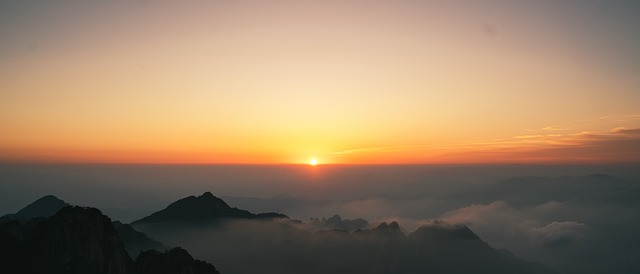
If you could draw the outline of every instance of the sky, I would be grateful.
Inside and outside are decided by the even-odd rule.
[[[312,157],[322,164],[517,163],[572,164],[640,164],[640,3],[636,1],[354,1],[242,1],[214,0],[168,1],[0,1],[0,161],[7,163],[201,163],[264,164],[308,163]]]

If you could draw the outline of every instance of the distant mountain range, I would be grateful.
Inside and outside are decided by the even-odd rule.
[[[309,224],[316,228],[321,230],[332,229],[338,229],[345,230],[351,232],[369,227],[369,223],[365,220],[360,218],[352,220],[344,219],[337,214],[329,218],[312,218],[309,220]]]
[[[53,196],[45,196],[16,213],[3,217],[4,223],[0,224],[0,255],[2,267],[12,273],[107,273],[111,274],[130,273],[136,274],[157,273],[218,273],[216,267],[206,262],[196,260],[183,248],[170,248],[137,230],[154,231],[160,228],[159,238],[182,244],[198,256],[223,267],[224,273],[375,273],[497,273],[549,274],[555,272],[543,265],[527,262],[504,250],[495,250],[465,226],[432,221],[406,236],[397,222],[382,223],[368,230],[369,225],[364,219],[344,220],[337,215],[327,219],[313,219],[308,223],[329,228],[315,232],[304,228],[305,224],[278,213],[255,214],[245,210],[234,208],[209,192],[197,196],[191,196],[178,200],[164,209],[139,220],[130,225],[112,221],[97,209],[72,206]]]
[[[438,221],[433,221],[406,236],[397,222],[382,223],[371,229],[363,229],[369,225],[364,219],[344,220],[337,215],[327,219],[311,219],[308,224],[326,228],[317,232],[307,230],[305,224],[299,221],[288,219],[285,215],[276,213],[256,214],[229,206],[226,202],[207,191],[199,197],[192,196],[176,201],[164,209],[132,223],[133,227],[167,243],[181,243],[199,257],[212,261],[225,273],[306,273],[310,271],[314,273],[518,273],[556,273],[543,265],[527,262],[504,250],[495,250],[464,225],[453,225]]]

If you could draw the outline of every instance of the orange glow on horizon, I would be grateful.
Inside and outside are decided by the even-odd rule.
[[[181,164],[310,164],[309,155],[321,160],[320,165],[345,164],[562,163],[640,163],[640,67],[636,64],[639,16],[606,17],[560,11],[573,10],[566,1],[510,1],[500,4],[475,4],[464,1],[274,1],[150,1],[141,8],[126,1],[92,1],[56,3],[56,9],[43,9],[37,5],[17,4],[0,31],[0,41],[10,41],[0,49],[0,163],[156,163]],[[571,3],[589,10],[587,1]],[[624,28],[616,22],[637,22]]]
[[[515,163],[526,164],[598,164],[639,163],[638,154],[626,153],[626,148],[620,144],[626,142],[634,143],[640,141],[640,129],[615,129],[610,131],[575,134],[556,134],[517,136],[508,139],[461,144],[437,145],[412,145],[365,147],[351,149],[335,150],[326,149],[324,153],[316,153],[323,158],[323,165],[340,164],[354,165],[365,164],[511,164]],[[276,149],[264,150],[261,154],[255,149],[242,152],[230,150],[226,151],[212,149],[199,151],[195,149],[190,151],[153,149],[83,149],[70,147],[54,149],[43,147],[37,149],[21,148],[0,148],[0,162],[9,163],[91,163],[156,164],[296,164],[300,162],[293,152],[287,156]],[[319,165],[318,157],[314,157],[305,161],[309,165],[314,166]],[[281,146],[282,151],[288,150],[287,146]]]

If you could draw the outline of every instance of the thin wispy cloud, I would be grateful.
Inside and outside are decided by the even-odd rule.
[[[384,152],[405,151],[409,151],[420,150],[435,146],[425,145],[419,145],[415,146],[409,145],[398,145],[394,146],[386,146],[370,147],[366,147],[350,149],[343,150],[330,153],[332,155],[344,155],[361,153],[378,152]]]
[[[542,130],[549,131],[562,131],[566,130],[566,129],[558,127],[552,126],[548,126],[543,128],[542,129]]]
[[[640,113],[636,113],[632,114],[614,114],[602,116],[597,118],[597,120],[605,120],[617,122],[623,122],[640,120]]]
[[[624,128],[620,127],[607,131],[584,131],[575,133],[559,134],[561,133],[545,134],[520,135],[504,139],[482,140],[477,142],[459,143],[444,145],[406,145],[365,147],[332,152],[331,155],[355,156],[362,154],[370,155],[391,156],[398,153],[429,152],[432,158],[423,158],[427,161],[449,161],[453,162],[466,161],[525,161],[529,162],[544,161],[567,162],[575,161],[582,162],[604,161],[609,162],[640,162],[640,128]]]

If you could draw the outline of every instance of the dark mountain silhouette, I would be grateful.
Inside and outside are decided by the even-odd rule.
[[[372,229],[359,230],[351,234],[343,230],[326,230],[315,233],[312,237],[311,244],[318,250],[308,253],[309,258],[323,258],[313,262],[320,273],[503,273],[555,273],[554,271],[540,264],[532,263],[523,260],[505,250],[495,250],[464,225],[453,225],[440,221],[432,221],[406,236],[396,221],[389,223],[384,222]],[[327,265],[327,260],[333,264]]]
[[[128,254],[123,243],[110,219],[98,210],[93,208],[73,207],[69,206],[63,208],[49,218],[35,218],[25,223],[11,221],[0,225],[0,264],[7,273],[104,273],[115,274],[136,273],[140,274],[157,273],[151,267],[138,268]],[[177,270],[172,273],[218,273],[213,266],[204,267],[202,262],[193,260],[190,256],[185,256],[186,251],[165,253],[163,258],[164,262],[162,266]],[[139,264],[148,265],[156,261],[145,258]],[[170,264],[176,261],[176,265]]]
[[[317,200],[301,198],[284,194],[279,194],[267,198],[249,197],[225,196],[219,197],[228,203],[253,212],[282,212],[294,208],[301,209],[322,206],[333,202],[328,200]]]
[[[52,195],[47,195],[30,204],[25,207],[14,214],[8,214],[0,217],[0,223],[11,221],[11,220],[26,221],[33,218],[42,217],[49,217],[53,215],[57,212],[62,208],[70,205],[58,198]]]
[[[17,222],[11,222],[1,225],[0,230],[2,242],[2,258],[12,257],[3,266],[24,273],[129,273],[132,266],[132,260],[125,251],[124,246],[112,224],[110,219],[100,213],[98,209],[75,207],[65,207],[48,219],[34,219],[23,226]]]
[[[150,250],[163,251],[169,249],[168,247],[159,242],[155,240],[150,238],[145,234],[135,230],[132,226],[128,224],[124,224],[116,220],[113,224],[117,232],[124,244],[125,248],[129,255],[133,258],[137,257],[141,252]]]
[[[343,219],[337,214],[329,218],[324,218],[320,219],[316,218],[311,218],[308,222],[316,228],[321,230],[336,229],[349,231],[351,232],[369,227],[369,223],[365,220],[360,218],[352,220],[347,219]]]
[[[397,236],[404,235],[401,230],[399,224],[395,221],[392,222],[388,224],[385,222],[383,222],[373,229],[372,232],[378,235],[391,236]]]
[[[179,200],[171,204],[164,209],[134,222],[131,224],[158,223],[164,222],[181,223],[205,223],[229,218],[242,219],[260,219],[289,218],[285,215],[276,213],[266,213],[254,214],[248,211],[230,207],[226,202],[215,196],[210,192],[206,192],[200,196],[190,196]]]
[[[348,256],[347,252],[353,252],[349,246],[361,245],[360,260],[362,265],[359,271],[369,273],[512,273],[555,273],[554,271],[540,264],[530,263],[519,258],[507,251],[495,250],[464,225],[453,225],[440,221],[432,221],[406,236],[396,221],[389,223],[384,222],[372,229],[360,230],[354,233],[349,237],[341,237],[342,247],[346,252],[336,255],[336,257]]]
[[[166,243],[183,245],[198,257],[213,261],[226,273],[307,273],[311,270],[315,273],[458,273],[502,273],[545,274],[556,272],[541,265],[527,262],[506,251],[499,251],[490,246],[464,225],[453,225],[439,221],[432,221],[406,236],[397,222],[382,223],[372,229],[359,229],[352,233],[345,229],[332,227],[313,233],[308,230],[309,226],[289,219],[277,219],[261,218],[247,211],[229,207],[225,202],[208,193],[198,197],[191,196],[173,203],[165,209],[135,223],[134,227]],[[340,224],[343,220],[338,216],[320,221],[326,224]],[[202,220],[217,220],[217,222],[206,222]]]
[[[408,235],[399,268],[401,273],[417,269],[428,269],[434,273],[554,273],[552,270],[539,264],[529,263],[504,250],[495,250],[464,225],[453,225],[439,221],[433,221]]]
[[[186,250],[176,247],[163,253],[153,250],[144,251],[138,256],[134,264],[134,273],[174,274],[177,273],[219,273],[214,266],[203,261],[195,260],[193,258]]]

